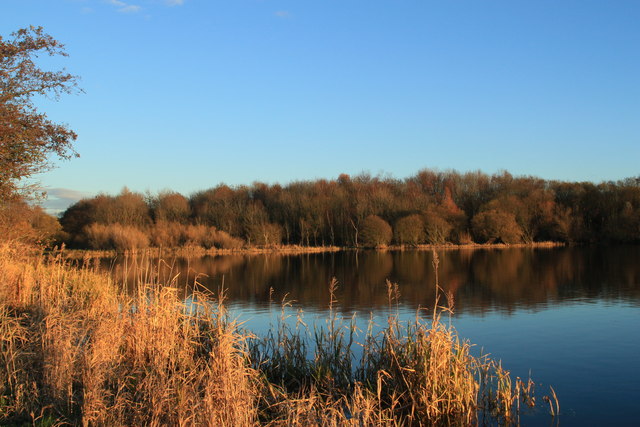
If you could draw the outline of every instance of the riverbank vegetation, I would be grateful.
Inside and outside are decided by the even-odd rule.
[[[494,175],[423,170],[404,180],[364,175],[353,177],[341,175],[338,179],[294,182],[285,186],[255,183],[250,186],[231,187],[224,185],[195,193],[188,197],[173,192],[145,195],[124,190],[116,196],[103,194],[77,202],[61,215],[62,233],[57,237],[71,247],[120,250],[150,247],[198,246],[203,248],[234,249],[242,247],[269,247],[281,245],[360,247],[382,247],[393,245],[496,243],[514,244],[547,241],[570,243],[617,242],[640,242],[640,182],[637,178],[600,184],[547,181],[532,177],[514,177],[506,172]]]
[[[521,408],[534,404],[533,382],[512,379],[496,360],[471,355],[470,344],[459,338],[443,318],[448,308],[417,312],[416,321],[402,324],[393,313],[380,333],[358,331],[334,311],[336,282],[330,283],[330,314],[325,324],[312,328],[283,316],[267,335],[258,338],[226,314],[223,291],[217,297],[198,291],[198,285],[186,304],[171,283],[151,283],[142,274],[135,292],[126,292],[108,276],[90,268],[70,268],[60,257],[40,256],[35,249],[13,244],[0,247],[0,391],[0,422],[6,425],[58,425],[62,424],[105,425],[388,425],[429,424],[466,425],[490,420],[507,424],[517,422]],[[388,283],[389,305],[397,301],[397,286]]]
[[[124,190],[118,195],[100,195],[77,202],[56,218],[18,198],[5,201],[0,208],[0,227],[6,238],[43,243],[50,246],[64,244],[69,248],[122,251],[148,248],[185,249],[189,252],[218,253],[259,250],[303,251],[307,248],[401,247],[499,245],[532,245],[550,242],[563,244],[598,243],[640,243],[640,182],[637,178],[604,184],[552,182],[530,177],[513,177],[507,173],[490,176],[479,173],[436,172],[425,170],[410,178],[399,180],[361,175],[353,178],[343,175],[337,180],[297,182],[284,186],[255,183],[251,186],[230,187],[223,185],[193,194],[188,198],[172,191],[145,195]]]

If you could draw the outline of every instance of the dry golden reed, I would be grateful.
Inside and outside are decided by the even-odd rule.
[[[470,345],[456,336],[455,331],[440,318],[447,309],[436,306],[426,321],[420,316],[406,325],[392,314],[380,334],[367,333],[359,344],[354,319],[343,320],[334,309],[337,281],[330,282],[330,313],[324,325],[308,328],[299,312],[295,325],[287,321],[283,304],[283,318],[264,338],[255,337],[227,317],[222,290],[218,296],[205,293],[196,282],[191,285],[196,289],[187,301],[178,296],[177,277],[164,284],[148,283],[155,275],[142,271],[136,291],[130,292],[91,267],[72,268],[59,256],[43,256],[16,244],[0,246],[0,409],[0,422],[4,425],[193,425],[218,426],[289,425],[469,425],[487,417],[505,424],[517,423],[521,402],[534,403],[531,387],[517,379],[514,385],[498,363],[470,355]],[[397,287],[389,283],[390,305],[397,303]],[[559,410],[556,398],[552,410]]]

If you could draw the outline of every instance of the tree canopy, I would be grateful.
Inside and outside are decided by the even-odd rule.
[[[96,232],[116,236],[125,226],[146,232],[150,244],[161,247],[183,244],[198,244],[206,247],[237,248],[242,240],[248,245],[267,246],[282,244],[313,246],[325,245],[375,247],[394,243],[398,245],[490,243],[521,243],[547,241],[578,243],[607,242],[640,242],[640,180],[633,178],[622,181],[597,184],[548,181],[528,176],[514,177],[507,173],[488,175],[478,172],[465,173],[422,170],[413,176],[400,180],[364,174],[352,177],[344,175],[335,180],[297,181],[286,185],[257,183],[233,187],[222,185],[195,193],[188,197],[170,191],[145,197],[125,189],[117,196],[101,195],[80,201],[67,209],[61,218],[62,226],[71,239],[66,242],[77,247],[99,247]],[[86,232],[94,223],[107,228],[91,228],[92,234]]]
[[[56,71],[42,70],[35,62],[39,55],[58,56],[68,56],[62,44],[44,32],[43,27],[31,27],[15,31],[7,40],[0,35],[0,201],[4,202],[24,194],[27,188],[22,180],[51,167],[49,157],[52,153],[63,159],[77,155],[71,146],[78,136],[65,124],[55,123],[47,118],[46,114],[38,111],[34,103],[34,97],[44,96],[56,99],[62,94],[77,92],[77,77],[68,73],[64,69]]]

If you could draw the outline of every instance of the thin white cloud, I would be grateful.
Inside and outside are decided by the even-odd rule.
[[[136,5],[128,5],[119,9],[118,8],[118,12],[123,13],[135,13],[140,11],[141,9],[141,7]]]
[[[41,206],[47,211],[52,214],[59,213],[65,210],[73,204],[84,198],[92,196],[88,193],[82,192],[76,190],[64,188],[52,188],[46,190],[46,199],[42,201]]]
[[[106,0],[107,2],[108,3],[118,8],[117,11],[121,13],[134,13],[138,12],[142,9],[141,6],[126,3],[126,2],[119,0]]]
[[[65,188],[52,188],[46,190],[48,196],[53,198],[66,199],[80,200],[82,198],[87,197],[87,193],[71,189]]]
[[[292,17],[291,13],[288,11],[283,10],[275,12],[275,16],[276,16],[283,19],[287,19]]]
[[[165,4],[166,4],[169,6],[180,6],[184,4],[184,0],[165,0]]]

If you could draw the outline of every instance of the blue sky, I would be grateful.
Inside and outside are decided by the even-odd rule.
[[[187,194],[219,184],[249,184],[254,181],[287,183],[294,180],[337,177],[341,173],[386,173],[402,179],[422,168],[497,171],[575,181],[615,180],[640,174],[640,1],[527,1],[227,0],[0,0],[0,35],[30,25],[39,25],[67,46],[68,59],[44,62],[79,75],[85,94],[63,97],[60,101],[38,100],[39,106],[54,120],[67,123],[80,135],[75,147],[82,157],[57,164],[58,168],[38,177],[52,195],[51,205],[98,192],[118,193],[124,185],[135,191],[171,189]]]

